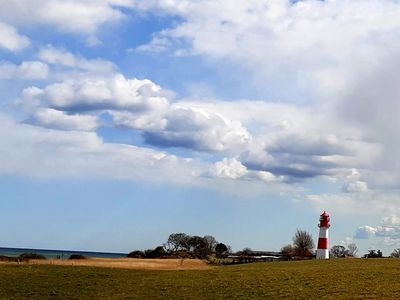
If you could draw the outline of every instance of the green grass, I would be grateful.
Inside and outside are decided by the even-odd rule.
[[[135,270],[43,265],[0,265],[0,299],[275,299],[279,298],[300,299],[400,299],[400,260],[388,259],[343,259],[341,260],[290,262],[262,263],[234,266],[216,267],[208,270],[196,271],[143,271]]]

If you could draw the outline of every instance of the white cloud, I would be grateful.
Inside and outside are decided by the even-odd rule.
[[[1,35],[0,43],[0,47],[15,52],[27,47],[30,43],[29,39],[25,36],[19,34],[16,28],[10,25],[0,21],[0,37]],[[3,8],[2,11],[4,11]]]
[[[261,171],[256,171],[248,170],[240,161],[235,158],[224,158],[222,161],[216,162],[210,170],[204,174],[204,176],[214,178],[219,178],[237,180],[254,181],[258,181],[266,183],[274,183],[281,182],[285,179],[282,177],[278,177],[269,172]]]
[[[306,145],[317,128],[322,128],[328,134],[348,133],[349,128],[356,129],[356,140],[351,132],[347,138],[339,137],[334,147],[348,146],[362,153],[351,157],[341,155],[324,157],[324,161],[359,168],[364,176],[363,182],[348,184],[347,190],[364,190],[377,187],[398,188],[400,170],[396,157],[400,150],[399,125],[397,113],[400,109],[398,100],[399,86],[396,80],[400,74],[396,67],[400,61],[398,32],[400,27],[400,4],[396,1],[387,0],[333,1],[291,1],[287,0],[245,1],[231,5],[230,0],[206,1],[178,1],[160,0],[132,3],[139,9],[150,11],[159,10],[166,13],[178,16],[184,20],[172,28],[160,31],[149,44],[138,48],[151,50],[162,41],[162,47],[156,48],[158,52],[169,45],[172,52],[200,55],[212,60],[213,64],[228,62],[246,69],[251,78],[256,78],[254,85],[269,94],[277,95],[288,102],[313,104],[314,114],[322,114],[327,123],[319,122],[307,128],[296,126],[303,131],[302,137]],[[239,83],[246,78],[240,71],[237,75]],[[292,122],[282,122],[282,126],[293,126]],[[329,143],[323,143],[330,151]],[[310,127],[315,131],[309,132]]]
[[[129,5],[128,1],[107,1],[103,0],[99,1],[57,0],[39,0],[35,1],[25,0],[11,1],[5,0],[1,0],[0,4],[2,8],[0,12],[0,18],[12,23],[19,24],[26,26],[39,24],[51,26],[63,32],[83,34],[89,36],[89,40],[95,40],[95,35],[99,27],[105,23],[121,21],[125,16],[117,6],[124,6]]]
[[[366,182],[360,181],[352,181],[354,182],[350,182],[346,183],[343,187],[343,191],[345,192],[352,193],[363,193],[368,191],[368,186]]]
[[[369,226],[362,226],[357,229],[354,235],[354,238],[359,239],[368,239],[373,236],[377,233],[377,229],[373,227]]]
[[[178,16],[184,21],[174,23],[175,27],[155,34],[153,41],[137,49],[144,51],[162,51],[169,48],[180,53],[203,55],[217,65],[219,61],[227,61],[245,68],[250,74],[263,80],[258,83],[269,92],[275,90],[280,94],[290,89],[296,98],[288,101],[311,104],[307,106],[249,101],[227,102],[218,101],[208,102],[182,99],[177,103],[170,104],[169,97],[164,90],[151,81],[128,79],[120,75],[104,76],[113,67],[110,63],[99,59],[90,60],[51,46],[40,51],[39,58],[50,64],[102,74],[76,78],[53,83],[43,88],[27,88],[24,92],[27,105],[61,110],[68,113],[63,115],[71,118],[71,113],[92,114],[94,110],[108,110],[116,125],[140,130],[149,145],[165,147],[182,147],[198,151],[219,152],[236,159],[249,173],[279,176],[295,181],[317,177],[335,178],[344,183],[342,191],[354,194],[363,193],[386,186],[398,187],[399,172],[396,160],[399,144],[397,120],[398,104],[398,73],[396,65],[400,44],[397,39],[400,5],[393,1],[361,0],[356,3],[344,1],[245,1],[232,5],[228,0],[210,1],[91,1],[85,2],[70,1],[42,1],[43,7],[51,6],[49,16],[35,23],[54,24],[61,30],[93,35],[104,22],[120,20],[124,16],[117,6],[133,7],[153,12],[157,10]],[[20,18],[30,10],[5,3],[16,22],[25,22]],[[64,14],[56,22],[54,17],[69,12],[69,18],[79,20],[73,24],[65,24]],[[346,174],[355,167],[360,174],[360,178],[346,179]],[[31,11],[33,16],[39,16],[43,8],[39,5]],[[248,73],[237,76],[245,83]],[[84,12],[87,18],[80,18]]]
[[[109,111],[109,112],[113,119],[114,124],[117,126],[123,127],[140,130],[161,130],[166,127],[167,120],[163,116],[167,109],[165,110],[160,110],[150,111],[146,113],[135,113],[123,111]]]
[[[144,110],[161,109],[168,105],[167,92],[164,92],[160,87],[149,80],[127,79],[122,75],[119,74],[108,77],[100,76],[84,76],[80,78],[71,79],[56,83],[51,84],[42,89],[38,88],[28,88],[23,91],[21,103],[26,102],[27,106],[35,100],[39,105],[66,111],[86,111],[108,109]]]
[[[231,159],[225,158],[221,161],[216,163],[215,166],[215,176],[225,178],[237,179],[247,175],[248,172],[247,169],[241,162],[234,158]]]
[[[178,158],[163,152],[145,148],[103,142],[94,132],[72,131],[62,131],[43,128],[25,124],[19,124],[0,114],[0,174],[6,174],[30,176],[38,178],[88,178],[109,178],[138,181],[165,182],[176,184],[197,184],[192,175],[197,169],[198,173],[203,172],[204,167],[201,163],[191,160]]]
[[[396,215],[390,215],[392,216],[387,216],[382,219],[382,223],[385,224],[389,226],[400,226],[400,217]]]
[[[387,48],[398,44],[397,34],[400,22],[397,17],[400,11],[400,6],[397,2],[388,0],[334,1],[298,1],[294,3],[288,0],[245,1],[231,5],[230,0],[206,1],[178,1],[160,0],[143,3],[136,1],[136,6],[141,9],[151,11],[157,9],[183,18],[184,22],[178,23],[175,28],[161,31],[153,40],[185,40],[185,44],[179,43],[180,47],[185,46],[189,52],[216,58],[228,59],[250,68],[259,74],[265,83],[267,76],[271,80],[290,80],[286,82],[314,90],[326,95],[333,90],[337,91],[347,86],[347,80],[357,64],[365,65],[365,60],[371,65],[376,65],[380,57],[385,53]],[[325,93],[327,87],[330,91]]]
[[[96,129],[98,125],[97,117],[90,115],[83,115],[77,114],[73,115],[69,115],[61,111],[56,110],[46,108],[48,109],[39,109],[34,115],[30,123],[41,126],[55,129],[70,130],[77,130],[90,131]]]
[[[250,135],[240,122],[228,119],[221,115],[212,111],[196,108],[173,106],[164,116],[165,124],[162,130],[149,130],[144,132],[144,136],[146,141],[151,144],[168,147],[184,147],[202,151],[230,151],[234,149],[238,150],[245,149],[251,138]]]
[[[380,154],[380,146],[372,141],[364,140],[362,134],[358,128],[341,122],[331,116],[324,108],[312,107],[303,107],[296,105],[280,103],[272,103],[257,101],[237,101],[233,102],[219,101],[208,102],[200,101],[182,101],[178,103],[181,107],[205,109],[221,114],[230,119],[240,121],[244,127],[248,130],[252,137],[250,145],[241,149],[239,154],[241,162],[251,169],[268,171],[275,174],[293,176],[299,179],[323,175],[338,176],[342,177],[350,169],[356,167],[366,169],[372,167],[374,162]]]
[[[37,61],[23,61],[20,65],[16,65],[8,62],[0,62],[0,79],[27,79],[36,80],[34,79],[40,80],[47,79],[49,71],[47,64]]]
[[[134,50],[146,52],[154,52],[156,53],[166,51],[171,45],[171,43],[169,39],[160,37],[156,37],[152,39],[150,43],[142,45],[141,45],[135,49]],[[130,49],[131,51],[133,50],[131,49]]]
[[[63,49],[56,48],[52,46],[48,46],[40,51],[38,55],[39,59],[49,64],[60,65],[65,67],[87,71],[95,73],[109,73],[113,72],[116,68],[112,62],[101,59],[95,59],[89,60],[84,58],[80,56],[75,55]]]
[[[381,225],[375,227],[366,225],[366,226],[359,227],[355,233],[355,238],[362,239],[367,239],[373,236],[384,239],[381,241],[385,245],[391,245],[400,243],[400,218],[396,215],[390,215],[392,216],[384,217],[381,222]]]

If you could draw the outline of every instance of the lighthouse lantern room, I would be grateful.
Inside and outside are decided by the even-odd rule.
[[[318,246],[316,258],[319,259],[329,259],[329,241],[328,243],[329,238],[330,218],[329,214],[327,214],[325,210],[320,216],[320,224],[318,225],[320,229],[319,232]]]

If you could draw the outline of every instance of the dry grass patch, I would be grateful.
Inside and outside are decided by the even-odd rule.
[[[67,260],[30,260],[27,264],[42,265],[49,265],[72,266],[102,267],[109,268],[122,268],[127,269],[150,270],[202,270],[211,268],[206,262],[196,259],[144,259],[126,258],[118,259],[96,258],[87,258],[89,259]]]

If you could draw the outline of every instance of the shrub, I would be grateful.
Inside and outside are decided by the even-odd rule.
[[[290,244],[283,246],[281,249],[282,256],[285,258],[290,258],[294,256],[295,255],[295,251],[294,247]]]
[[[83,259],[87,259],[87,257],[83,255],[79,254],[73,254],[68,258],[71,260]]]
[[[145,251],[145,258],[161,258],[167,256],[167,252],[165,250],[163,246],[159,246],[154,249],[149,249]]]
[[[0,255],[0,261],[13,262],[14,262],[18,261],[18,258],[16,257],[11,257]]]
[[[139,250],[136,250],[131,252],[126,256],[129,258],[143,258],[145,257],[145,253],[144,252]]]
[[[19,258],[24,260],[31,259],[39,259],[43,260],[47,258],[46,257],[40,254],[34,253],[24,253],[20,255]]]
[[[227,255],[229,249],[228,248],[224,243],[218,243],[215,248],[216,253],[218,257],[225,257],[223,256]]]

